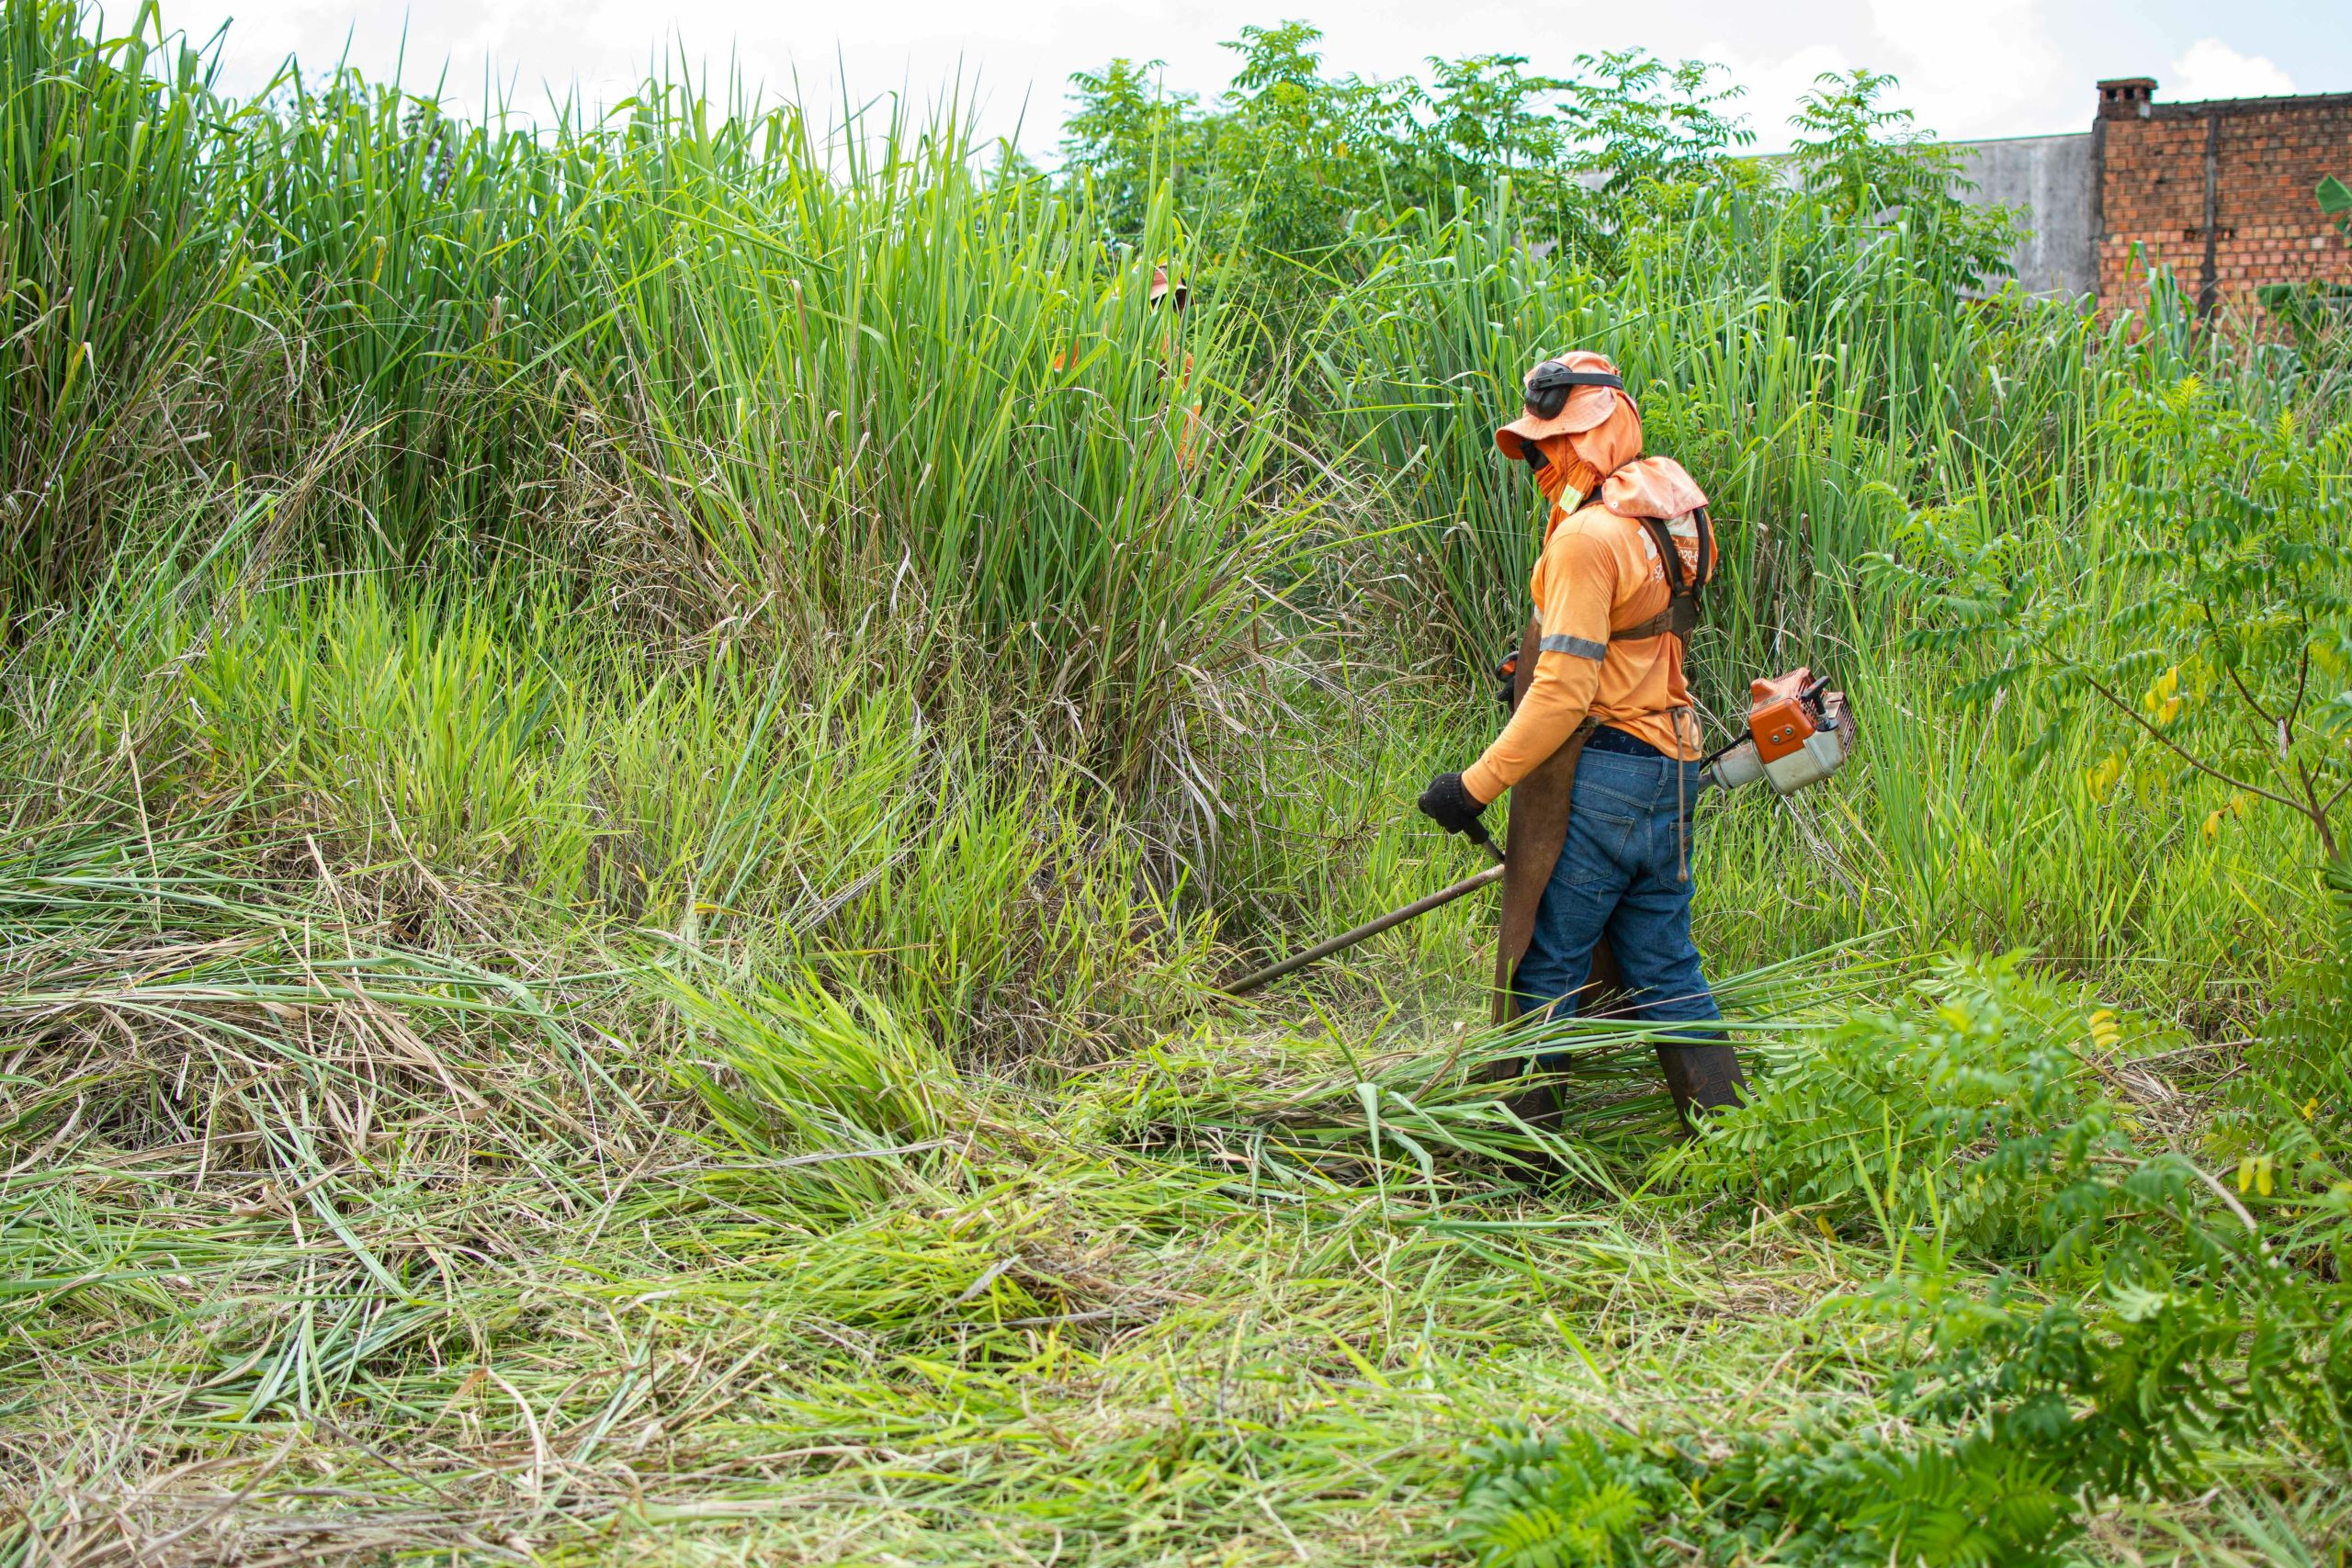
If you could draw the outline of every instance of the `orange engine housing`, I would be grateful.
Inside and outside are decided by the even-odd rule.
[[[1753,680],[1748,728],[1755,743],[1759,761],[1770,764],[1802,750],[1817,729],[1801,695],[1813,680],[1810,670],[1802,667],[1777,678]]]

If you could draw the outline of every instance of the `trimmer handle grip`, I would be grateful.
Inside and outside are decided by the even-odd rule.
[[[1465,835],[1474,842],[1487,851],[1497,863],[1502,863],[1506,858],[1503,850],[1496,844],[1488,831],[1483,823],[1474,820],[1465,830]]]

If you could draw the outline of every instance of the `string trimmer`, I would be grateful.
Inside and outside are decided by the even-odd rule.
[[[1705,760],[1700,787],[1731,789],[1760,779],[1783,796],[1821,783],[1840,769],[1855,746],[1855,730],[1845,695],[1801,668],[1776,679],[1752,682],[1750,712],[1739,739]],[[1504,854],[1482,826],[1474,824],[1469,834],[1497,863],[1466,878],[1220,987],[1227,996],[1240,996],[1444,906],[1502,878]]]
[[[1307,965],[1358,944],[1384,931],[1411,920],[1498,881],[1503,874],[1503,853],[1482,825],[1474,824],[1469,835],[1485,849],[1496,863],[1466,878],[1220,987],[1227,996],[1243,996]]]

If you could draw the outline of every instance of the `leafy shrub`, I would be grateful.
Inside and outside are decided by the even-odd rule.
[[[2202,1484],[2213,1453],[2274,1444],[2283,1426],[2325,1462],[2341,1466],[2352,1453],[2343,1413],[2352,1388],[2352,1338],[2345,1325],[2346,1292],[2340,1267],[2300,1268],[2241,1206],[2227,1203],[2187,1159],[2171,1153],[2090,1174],[2069,1192],[2075,1225],[2043,1263],[2068,1250],[2097,1264],[2097,1287],[2082,1298],[2036,1303],[2010,1278],[1982,1299],[1951,1287],[1939,1267],[1919,1277],[1889,1279],[1860,1304],[1866,1313],[1928,1325],[1931,1354],[1891,1391],[1899,1408],[1953,1435],[1911,1447],[1882,1479],[1894,1510],[1879,1506],[1869,1521],[1909,1559],[1930,1540],[1961,1540],[1938,1499],[1968,1500],[1964,1512],[1997,1496],[2021,1533],[1990,1557],[1968,1552],[1928,1560],[1959,1562],[2034,1560],[2079,1532],[2082,1511],[2094,1499]],[[2326,1231],[2331,1263],[2341,1258],[2348,1210],[2339,1200],[2312,1222]],[[1953,1467],[1973,1479],[1956,1494],[1927,1489],[1920,1483]]]
[[[1713,1524],[1722,1548],[1739,1544],[1758,1551],[1780,1542],[1786,1560],[1827,1564],[1881,1564],[1892,1561],[1951,1568],[2051,1562],[2054,1548],[2068,1536],[2069,1504],[2042,1457],[1983,1441],[1898,1447],[1873,1432],[1841,1433],[1803,1427],[1747,1441],[1706,1479],[1703,1489],[1720,1497]]]
[[[2242,1091],[2241,1138],[2301,1138],[2276,1183],[2266,1170],[2243,1201],[2178,1151],[2139,1157],[2085,1050],[2124,1044],[2124,1024],[2005,960],[1950,959],[1922,984],[1923,1010],[1847,1021],[1675,1157],[1677,1175],[1698,1193],[1749,1187],[1768,1201],[1810,1205],[1825,1223],[1884,1228],[1895,1260],[1885,1280],[1825,1307],[1900,1328],[1925,1351],[1888,1389],[1896,1422],[1801,1422],[1742,1438],[1713,1462],[1656,1438],[1638,1452],[1661,1456],[1680,1487],[1635,1490],[1682,1540],[1706,1540],[1711,1562],[1766,1551],[1805,1563],[2059,1563],[2097,1499],[2201,1486],[2214,1453],[2278,1443],[2282,1428],[2331,1465],[2352,1461],[2352,1345],[2345,1264],[2352,1254],[2352,1191],[2317,1114],[2278,1100],[2339,1081],[2347,1052],[2343,951],[2314,972],[2258,1050],[2263,1089]],[[1476,1454],[1481,1544],[1554,1539],[1587,1549],[1598,1522],[1625,1530],[1643,1517],[1612,1501],[1634,1449],[1555,1438],[1541,1451],[1506,1446]],[[1980,1292],[1962,1287],[1949,1260],[1956,1247],[2006,1253],[2025,1266]]]
[[[2060,1563],[2098,1499],[2204,1483],[2212,1453],[2272,1443],[2282,1425],[2328,1465],[2352,1459],[2343,1412],[2352,1391],[2352,1339],[2341,1272],[2293,1268],[2236,1215],[2220,1207],[2186,1160],[2168,1155],[2085,1179],[2074,1190],[2098,1264],[2098,1286],[2084,1299],[2035,1303],[2012,1278],[1982,1298],[1955,1288],[1940,1266],[1893,1277],[1844,1304],[1865,1317],[1926,1328],[1928,1354],[1889,1390],[1895,1421],[1807,1422],[1736,1439],[1727,1457],[1710,1461],[1690,1442],[1569,1434],[1537,1441],[1513,1436],[1476,1450],[1456,1534],[1487,1565],[1644,1562],[1634,1532],[1645,1524],[1704,1543],[1706,1561],[1773,1560],[1863,1568],[1893,1562],[1934,1568]],[[2330,1237],[2340,1253],[2352,1205],[2332,1202]]]
[[[1472,1468],[1452,1536],[1484,1568],[1571,1568],[1648,1562],[1644,1528],[1702,1544],[1706,1562],[1747,1561],[1767,1552],[1773,1561],[1871,1568],[1893,1561],[1938,1568],[2047,1563],[2072,1531],[2070,1500],[2042,1457],[1986,1443],[1894,1445],[1877,1434],[1813,1423],[1743,1438],[1719,1461],[1702,1458],[1695,1443],[1611,1433],[1605,1439],[1577,1427],[1543,1438],[1510,1429],[1469,1450]]]
[[[1638,50],[1577,55],[1569,78],[1531,72],[1526,55],[1489,54],[1430,61],[1430,81],[1327,75],[1318,28],[1295,20],[1272,27],[1248,26],[1223,46],[1238,57],[1230,88],[1214,107],[1159,85],[1157,62],[1121,58],[1071,77],[1073,107],[1062,145],[1064,185],[1088,194],[1119,240],[1142,241],[1154,190],[1166,186],[1187,229],[1232,236],[1220,281],[1247,292],[1318,296],[1314,270],[1329,265],[1352,236],[1416,209],[1446,219],[1474,207],[1506,179],[1529,235],[1610,256],[1653,224],[1684,217],[1699,185],[1724,175],[1726,154],[1755,141],[1744,119],[1728,112],[1740,91],[1719,84],[1722,68],[1691,60],[1671,64]],[[1265,267],[1268,254],[1295,265]]]
[[[1972,1565],[2060,1562],[2096,1499],[2202,1484],[2213,1452],[2276,1444],[2283,1428],[2333,1464],[2352,1457],[2345,1414],[2352,1381],[2345,1264],[2352,1241],[2352,1197],[2312,1115],[2290,1112],[2304,1158],[2239,1199],[2179,1152],[2138,1157],[2082,1046],[2122,1044],[2122,1024],[2024,972],[2015,958],[1947,961],[1922,987],[1925,1010],[1849,1021],[1676,1156],[1676,1173],[1694,1191],[1753,1187],[1770,1202],[1814,1205],[1824,1222],[1879,1224],[1898,1246],[1890,1277],[1829,1308],[1905,1328],[1927,1351],[1889,1390],[1904,1425],[1806,1426],[1740,1440],[1719,1464],[1682,1463],[1689,1492],[1710,1502],[1676,1522],[1730,1553],[1770,1548],[1797,1562]],[[2321,969],[2257,1051],[2261,1089],[2241,1091],[2243,1136],[2282,1135],[2258,1113],[2339,1072],[2346,1056],[2342,954]],[[1960,1287],[1949,1262],[1956,1247],[2018,1256],[2027,1268],[1979,1293]]]
[[[2011,275],[2016,219],[2008,210],[1968,202],[1960,154],[1917,127],[1911,110],[1882,107],[1882,98],[1899,84],[1890,75],[1859,67],[1849,74],[1825,73],[1815,78],[1815,91],[1801,96],[1792,152],[1804,190],[1841,220],[1908,230],[1924,275],[1947,287],[1975,291]]]
[[[1580,1428],[1542,1436],[1514,1427],[1468,1450],[1472,1470],[1464,1490],[1453,1540],[1472,1552],[1480,1568],[1598,1568],[1638,1561],[1638,1529],[1679,1487],[1675,1475],[1620,1436],[1608,1445]]]
[[[2071,1220],[2062,1198],[2098,1160],[2127,1156],[2131,1148],[2084,1046],[2120,1043],[2120,1022],[2026,971],[2013,955],[1995,960],[1947,959],[1918,987],[1925,1006],[1917,1012],[1861,1014],[1824,1036],[1794,1064],[1765,1078],[1747,1107],[1715,1117],[1709,1134],[1674,1156],[1678,1177],[1696,1191],[1753,1190],[1773,1204],[1816,1206],[1824,1222],[1852,1227],[1874,1224],[1891,1233],[1926,1227],[1947,1244],[1999,1252],[2052,1240]]]
[[[2114,737],[2116,761],[2199,771],[2232,786],[2233,810],[2259,799],[2304,819],[2326,863],[2345,859],[2335,824],[2352,783],[2352,548],[2345,544],[2346,503],[2337,479],[2352,452],[2352,428],[2311,429],[2294,416],[2267,417],[2193,376],[2159,389],[2126,388],[2101,414],[2109,477],[2088,527],[2031,552],[2016,532],[1977,537],[1968,525],[1924,515],[1914,519],[1903,550],[1948,578],[1878,557],[1888,580],[1920,588],[1935,616],[1909,635],[1915,647],[1951,657],[1990,649],[1996,667],[1961,690],[1984,702],[2013,690],[2046,718],[2051,740],[2083,715]]]

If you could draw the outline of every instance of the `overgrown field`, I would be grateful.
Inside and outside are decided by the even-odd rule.
[[[1091,78],[1058,175],[910,107],[827,120],[658,80],[614,113],[509,120],[335,73],[232,103],[163,19],[3,0],[0,58],[0,1544],[7,1562],[1739,1563],[2342,1563],[2352,1542],[2352,1120],[2345,789],[2352,778],[2352,354],[2324,311],[2199,322],[2161,275],[2144,309],[2106,321],[2000,289],[1997,237],[1861,77],[1823,87],[1792,165],[1753,166],[1709,73],[1611,56],[1555,82],[1491,60],[1445,67],[1429,90],[1325,79],[1302,28],[1251,33],[1235,96],[1213,109],[1149,100],[1131,66]],[[1810,663],[1852,691],[1864,751],[1822,790],[1709,799],[1694,849],[1701,942],[1758,1084],[1756,1103],[1680,1140],[1637,1024],[1579,1026],[1555,1124],[1521,1122],[1497,1095],[1526,1043],[1484,1029],[1487,908],[1470,899],[1239,1005],[1217,982],[1469,871],[1410,801],[1500,721],[1486,670],[1520,619],[1538,512],[1489,439],[1528,362],[1572,344],[1607,351],[1714,503],[1728,558],[1693,660],[1717,732],[1755,675]],[[1148,298],[1156,263],[1190,286],[1182,313]]]

